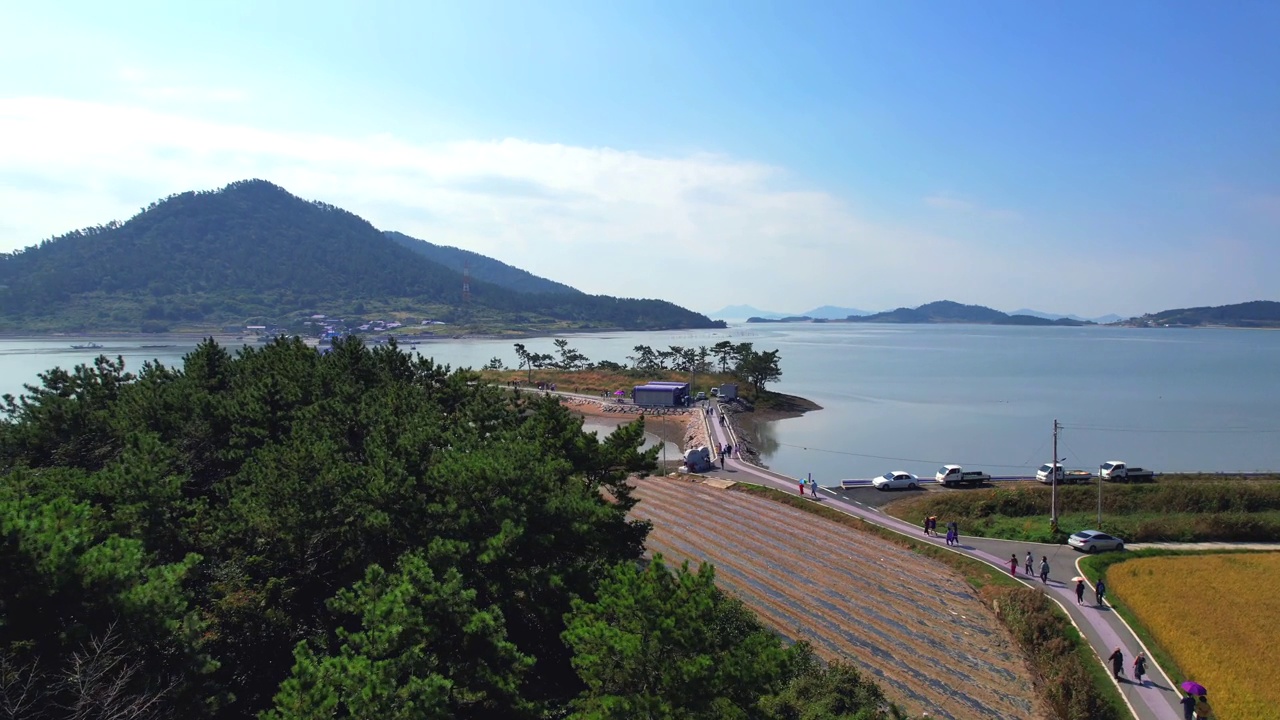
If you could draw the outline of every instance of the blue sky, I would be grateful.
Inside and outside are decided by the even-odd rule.
[[[381,227],[487,254],[588,291],[660,297],[704,311],[739,302],[787,312],[829,303],[875,310],[941,299],[1093,315],[1276,298],[1274,279],[1280,258],[1280,5],[1265,2],[987,3],[902,2],[762,3],[86,3],[5,3],[0,12],[0,124],[0,251],[16,249],[70,229],[128,217],[157,197],[256,176],[354,211]],[[685,282],[632,270],[658,255],[681,259],[700,280]]]

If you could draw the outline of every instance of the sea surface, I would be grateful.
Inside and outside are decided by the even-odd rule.
[[[796,476],[810,473],[823,484],[901,469],[930,477],[939,465],[952,462],[998,474],[1024,474],[1051,459],[1053,420],[1062,423],[1058,451],[1067,468],[1094,469],[1108,459],[1163,471],[1280,471],[1280,331],[1215,329],[1143,329],[946,325],[742,324],[721,330],[564,336],[586,357],[626,363],[636,345],[698,347],[723,341],[754,343],[756,350],[779,349],[783,376],[773,389],[811,399],[825,408],[802,417],[763,424],[759,430],[762,459],[773,469]],[[170,340],[120,340],[86,337],[0,340],[0,393],[18,393],[42,371],[91,361],[99,353],[122,356],[132,369],[149,359],[176,365],[193,344]],[[517,364],[511,341],[461,339],[420,343],[416,351],[456,367],[478,367],[499,356],[509,367]],[[553,352],[552,337],[523,340],[531,352]],[[74,350],[69,345],[97,340],[102,350]],[[166,348],[141,348],[161,341],[175,344]]]

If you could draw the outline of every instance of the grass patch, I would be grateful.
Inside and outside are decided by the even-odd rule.
[[[997,603],[996,615],[1009,630],[1030,662],[1031,671],[1035,674],[1037,693],[1057,717],[1073,720],[1117,720],[1128,717],[1127,707],[1095,653],[1058,606],[1037,590],[1025,586],[993,566],[932,544],[917,541],[822,504],[768,487],[737,483],[730,490],[756,495],[797,508],[859,531],[871,533],[887,541],[943,563],[960,573],[985,601]]]
[[[1259,623],[1280,616],[1280,554],[1227,552],[1188,554],[1154,550],[1114,557],[1087,558],[1082,564],[1091,578],[1105,576],[1117,608],[1176,683],[1191,678],[1211,688],[1211,702],[1221,716],[1244,719],[1273,717],[1280,702],[1280,668],[1265,660],[1273,649],[1273,634],[1260,630]]]
[[[890,503],[885,509],[887,513],[916,525],[931,514],[945,520],[956,520],[965,534],[1034,542],[1064,542],[1068,534],[1083,529],[1099,529],[1133,542],[1174,541],[1270,541],[1280,536],[1280,483],[1273,478],[1251,479],[1225,479],[1220,476],[1191,475],[1187,476],[1162,476],[1158,483],[1134,485],[1103,484],[1103,520],[1100,527],[1097,518],[1098,487],[1091,486],[1059,487],[1060,531],[1054,534],[1049,527],[1051,488],[1039,484],[1021,483],[1003,487],[928,493]]]

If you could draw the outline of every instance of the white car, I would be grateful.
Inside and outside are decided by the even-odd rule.
[[[1089,553],[1093,553],[1102,550],[1124,550],[1124,544],[1121,539],[1095,530],[1084,530],[1071,535],[1068,540],[1068,544],[1077,550]]]
[[[892,471],[874,479],[871,484],[877,489],[895,489],[900,488],[917,489],[919,481],[916,475],[903,471]]]

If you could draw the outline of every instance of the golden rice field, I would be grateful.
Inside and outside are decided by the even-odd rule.
[[[1112,596],[1125,603],[1188,676],[1172,678],[1175,684],[1191,679],[1207,687],[1216,718],[1227,720],[1275,719],[1280,702],[1280,663],[1275,662],[1280,616],[1280,553],[1258,553],[1149,557],[1119,563],[1106,570]]]

